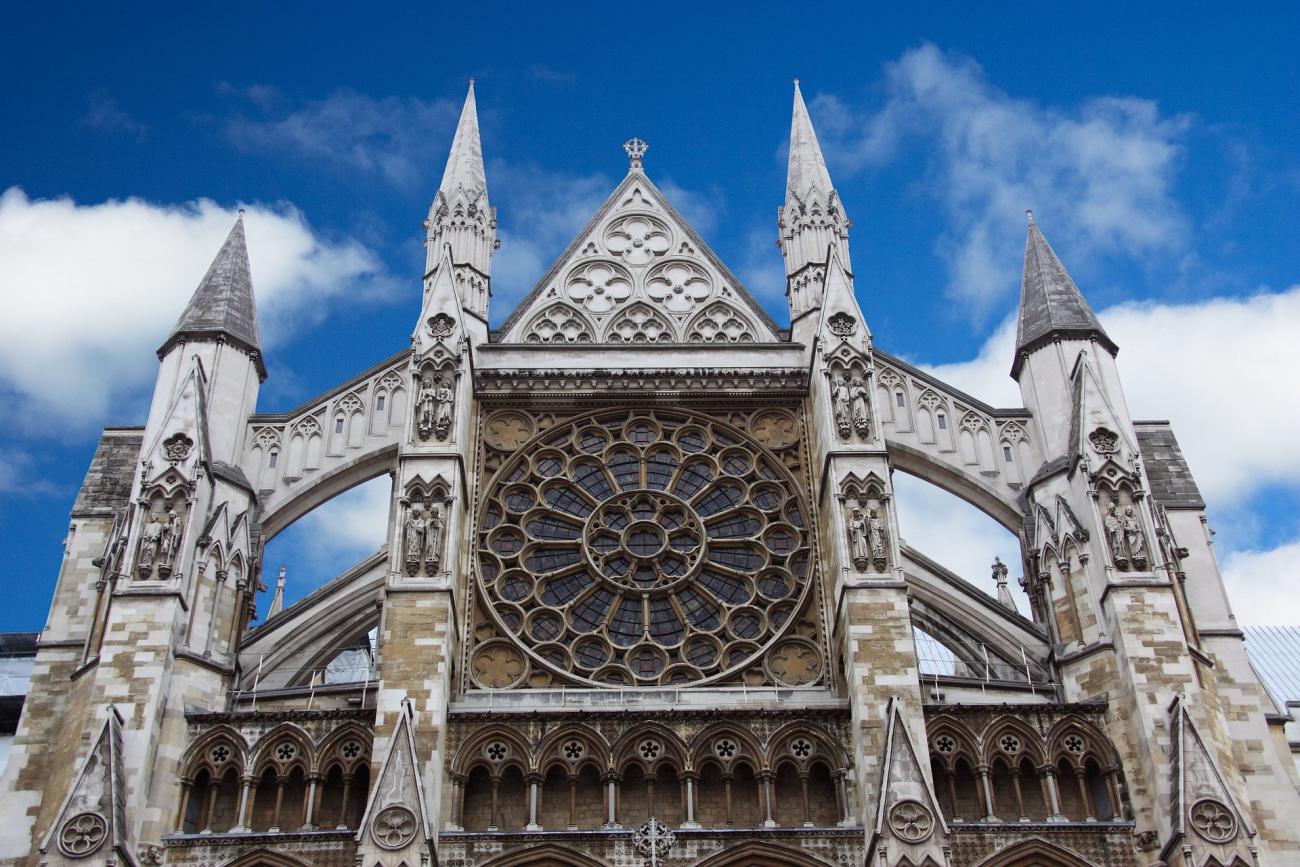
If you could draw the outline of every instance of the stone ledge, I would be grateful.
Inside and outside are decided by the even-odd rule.
[[[339,830],[332,829],[315,831],[218,833],[206,834],[179,834],[163,835],[162,840],[163,845],[168,848],[179,848],[210,845],[224,846],[241,845],[252,843],[280,844],[327,841],[334,840],[351,842],[356,834],[356,829]]]

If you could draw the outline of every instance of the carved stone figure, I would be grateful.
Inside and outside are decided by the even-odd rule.
[[[884,522],[880,519],[877,509],[869,509],[867,526],[873,564],[877,571],[883,571],[887,564],[886,532]]]
[[[864,435],[868,434],[870,430],[869,399],[867,387],[861,378],[854,378],[850,389],[853,427],[859,434]]]
[[[848,382],[844,377],[837,377],[832,382],[831,391],[833,410],[836,426],[840,437],[848,437],[851,431],[851,394]]]
[[[1118,504],[1112,501],[1104,518],[1105,533],[1112,557],[1117,568],[1121,570],[1126,570],[1128,565],[1128,559],[1125,545],[1123,523],[1118,514]]]
[[[157,513],[150,513],[148,521],[142,529],[139,546],[138,563],[138,574],[141,579],[147,579],[152,573],[160,552],[160,545],[164,528]]]
[[[449,380],[444,377],[438,381],[435,393],[436,408],[433,429],[435,435],[440,439],[445,439],[450,429],[452,408],[454,396]]]
[[[855,568],[860,571],[866,569],[870,562],[870,544],[868,538],[868,522],[859,508],[854,508],[847,524],[851,559]]]
[[[167,522],[163,525],[160,535],[159,546],[159,558],[158,573],[165,578],[170,574],[179,545],[182,527],[177,511],[169,508]]]
[[[1129,506],[1125,510],[1122,520],[1124,543],[1127,549],[1130,561],[1135,569],[1145,569],[1147,565],[1147,557],[1145,547],[1145,541],[1140,522],[1133,507]]]
[[[435,505],[430,508],[429,517],[427,521],[425,561],[428,574],[432,575],[440,565],[443,530],[443,521],[440,509]]]
[[[430,380],[426,378],[421,381],[416,403],[419,434],[422,439],[427,439],[434,431],[438,400],[436,392]]]
[[[415,576],[425,558],[429,523],[425,516],[424,502],[417,501],[412,504],[406,519],[404,529],[405,564],[408,575]]]

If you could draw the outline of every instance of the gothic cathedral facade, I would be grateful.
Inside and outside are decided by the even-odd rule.
[[[797,86],[779,239],[788,279],[789,327],[774,322],[646,174],[643,141],[628,142],[629,173],[498,330],[488,326],[496,241],[472,85],[428,219],[422,301],[408,347],[294,410],[257,410],[264,366],[241,216],[161,350],[155,392],[144,426],[105,429],[76,503],[28,701],[0,787],[0,861],[5,864],[383,867],[549,865],[754,865],[1248,867],[1300,864],[1300,794],[1278,715],[1248,662],[1215,559],[1202,501],[1169,424],[1130,418],[1112,342],[1031,216],[1026,243],[1016,356],[1008,360],[1024,406],[994,408],[877,347],[858,300],[845,215]],[[367,480],[392,479],[386,545],[291,606],[277,594],[264,620],[254,618],[265,542],[318,505]],[[977,591],[899,536],[893,473],[914,474],[973,504],[1019,537],[1029,616],[1017,612],[997,562],[998,597]]]

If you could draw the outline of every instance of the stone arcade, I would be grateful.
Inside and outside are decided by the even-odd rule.
[[[498,331],[488,328],[495,232],[471,88],[428,219],[423,297],[408,347],[292,411],[255,411],[264,369],[241,217],[160,351],[156,392],[144,427],[106,429],[75,505],[52,609],[0,794],[0,861],[36,865],[644,865],[1155,865],[1243,867],[1300,863],[1300,798],[1278,715],[1250,668],[1225,596],[1198,492],[1168,424],[1131,420],[1109,338],[1032,218],[1028,226],[1016,357],[1008,359],[1025,407],[992,408],[877,348],[858,302],[889,288],[854,284],[846,217],[797,87],[779,240],[787,271],[791,327],[775,324],[647,176],[644,141],[629,141],[630,171]],[[380,551],[287,608],[279,591],[265,621],[253,626],[264,544],[300,516],[357,483],[392,477],[388,540]],[[999,598],[981,593],[902,541],[892,487],[895,470],[917,475],[970,502],[1019,536],[1030,619],[1015,612],[1002,563],[993,564]],[[943,648],[938,667],[919,647]]]

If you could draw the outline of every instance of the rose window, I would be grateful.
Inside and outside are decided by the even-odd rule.
[[[715,419],[675,410],[637,411],[602,411],[550,428],[525,445],[500,469],[480,511],[479,578],[486,603],[502,632],[520,642],[538,664],[564,677],[599,685],[666,685],[722,679],[755,664],[764,650],[790,627],[808,592],[810,560],[807,511],[797,485],[782,463],[746,434]]]

